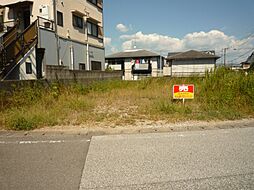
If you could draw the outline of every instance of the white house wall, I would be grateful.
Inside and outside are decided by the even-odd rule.
[[[101,62],[101,66],[103,71],[105,70],[105,52],[103,48],[96,47],[90,46],[89,47],[89,52],[90,58],[90,62],[93,61]]]
[[[74,28],[73,25],[72,11],[77,11],[83,14],[84,15],[81,15],[85,21],[88,17],[98,21],[98,26],[103,27],[103,20],[102,11],[99,11],[98,7],[95,6],[85,0],[82,1],[78,0],[64,0],[60,1],[57,1],[57,10],[58,10],[63,13],[64,25],[63,27],[59,26],[58,25],[58,30],[59,34],[61,37],[65,37],[68,35],[71,39],[81,41],[79,42],[87,43],[87,39],[88,43],[94,45],[94,46],[103,47],[103,42],[101,39],[88,36],[88,39],[85,30],[85,26],[83,29],[80,29],[84,31],[80,31]],[[87,11],[88,15],[86,17],[85,15]]]
[[[131,59],[125,59],[124,66],[125,69],[124,74],[124,80],[133,80],[132,69],[132,67],[133,63]]]
[[[55,33],[54,32],[42,29],[40,29],[39,32],[39,43],[41,48],[45,48],[44,63],[50,65],[56,65],[58,64],[57,57],[57,46],[56,42]]]
[[[71,47],[73,48],[73,52],[74,60],[73,58],[74,66],[74,70],[79,70],[79,63],[86,64],[86,67],[91,68],[87,66],[87,45],[82,43],[76,42],[68,39],[60,38],[59,39],[59,57],[61,61],[61,64],[68,67],[72,70],[71,59]],[[56,40],[55,33],[51,31],[43,29],[40,29],[39,40],[40,44],[39,42],[41,48],[45,48],[44,63],[48,65],[58,65],[57,56],[57,45]],[[102,68],[102,70],[105,70],[104,49],[91,46],[89,46],[89,63],[90,65],[91,61],[96,61],[101,62]]]
[[[215,69],[215,62],[212,58],[211,60],[207,60],[183,61],[173,61],[172,64],[172,76],[186,76],[199,75],[203,75],[206,73],[204,72],[210,71]]]
[[[19,80],[35,80],[37,79],[36,66],[36,51],[34,46],[20,61],[18,64],[20,65],[19,68]],[[32,74],[27,74],[26,71],[26,63],[31,63],[32,67]]]
[[[58,26],[58,34],[64,38],[68,35],[71,39],[79,41],[84,43],[88,43],[94,46],[98,46],[99,47],[104,48],[103,40],[101,39],[88,36],[85,31],[85,24],[84,22],[84,26],[83,33],[73,27],[73,23],[72,12],[75,11],[80,12],[85,22],[86,16],[85,16],[88,12],[87,17],[97,21],[99,27],[103,27],[103,11],[96,6],[90,3],[85,0],[64,0],[58,1],[56,0],[56,9],[63,13],[64,27]],[[37,19],[37,16],[42,17],[49,20],[54,20],[53,0],[32,0],[31,7],[31,23]],[[13,9],[5,8],[4,22],[15,21],[15,17],[17,13],[13,13]],[[19,2],[18,0],[1,0],[1,5],[7,5]],[[47,7],[48,16],[44,12],[40,12],[41,7]]]

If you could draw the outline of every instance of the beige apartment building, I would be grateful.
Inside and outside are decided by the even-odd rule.
[[[1,42],[0,51],[1,55],[0,66],[0,79],[14,79],[18,80],[27,79],[37,79],[45,76],[46,69],[46,65],[53,65],[66,68],[72,70],[105,70],[104,62],[105,58],[103,36],[103,0],[1,0],[0,5],[0,34]]]

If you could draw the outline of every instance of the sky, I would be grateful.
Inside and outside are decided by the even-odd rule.
[[[215,50],[217,55],[222,56],[224,47],[228,49],[226,56],[228,64],[235,64],[245,60],[254,50],[254,0],[104,0],[104,26],[106,55],[112,54],[121,51],[132,49],[135,45],[137,49],[144,49],[159,53],[165,56],[170,52],[178,52],[187,51],[192,49],[197,50]]]

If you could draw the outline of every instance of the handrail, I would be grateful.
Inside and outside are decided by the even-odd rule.
[[[2,23],[3,25],[7,23],[14,23],[14,24],[11,29],[7,31],[7,33],[4,34],[3,37],[6,35],[8,35],[8,32],[12,31],[13,30],[18,27],[19,23],[18,21],[10,21]]]
[[[8,42],[10,43],[14,40],[10,40],[14,38],[15,38],[14,41],[15,40],[17,36],[18,34],[18,25],[20,24],[16,23],[9,31],[2,36],[3,41],[2,43],[4,47],[8,46]]]
[[[21,33],[15,40],[10,43],[0,52],[2,60],[1,62],[0,69],[4,69],[7,73],[2,79],[7,77],[12,69],[16,64],[22,57],[25,53],[26,54],[37,41],[38,34],[37,25],[37,20],[34,22]],[[1,72],[0,75],[2,75]]]
[[[2,22],[0,24],[0,32],[3,32],[5,29],[6,28],[9,26],[9,27],[14,27],[17,22],[18,21],[12,21],[14,20],[10,21]],[[11,26],[7,25],[10,23],[14,23],[13,26]]]
[[[37,16],[38,24],[39,27],[41,27],[52,30],[53,32],[55,29],[55,22],[52,20],[47,19],[39,16]],[[50,27],[45,26],[45,24],[46,23],[50,23]],[[47,21],[45,22],[44,23],[44,25],[43,25],[40,23],[44,21]]]
[[[2,22],[2,24],[13,23],[17,22],[16,21],[12,21],[14,20],[10,21]]]
[[[32,28],[32,27],[36,26],[37,20],[35,21],[21,33],[16,39],[16,40],[13,41],[4,48],[6,49],[10,46],[14,44],[19,40],[24,40],[22,39],[26,32]],[[36,30],[36,34],[37,36],[37,32]]]
[[[22,33],[23,34],[27,32],[29,30],[35,25],[37,24],[37,18],[32,24],[25,29]]]

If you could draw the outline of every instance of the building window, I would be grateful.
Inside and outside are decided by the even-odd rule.
[[[73,15],[73,26],[78,27],[78,28],[83,29],[83,18],[75,15]]]
[[[101,68],[101,62],[93,61],[91,61],[91,66],[92,68],[90,69],[95,70],[101,70],[102,66]]]
[[[63,26],[63,13],[62,13],[58,11],[57,12],[57,25],[62,26]]]
[[[95,5],[97,5],[97,0],[87,0],[90,2]]]
[[[87,22],[88,34],[94,36],[94,37],[98,37],[98,26],[95,24],[91,22]]]
[[[26,62],[26,74],[32,74],[32,64],[30,62]]]
[[[3,19],[3,15],[0,15],[0,32],[3,32],[4,28]],[[0,14],[1,14],[1,13],[0,12]]]
[[[3,19],[4,21],[3,16],[0,11],[0,24],[3,24]]]
[[[101,9],[103,9],[103,0],[88,0],[88,2],[89,2]]]
[[[80,63],[79,66],[79,70],[86,70],[86,64],[82,63]]]

